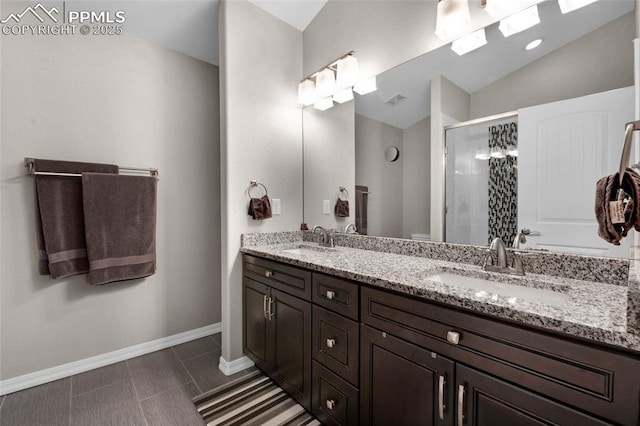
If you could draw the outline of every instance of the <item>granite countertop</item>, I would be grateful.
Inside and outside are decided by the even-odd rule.
[[[372,286],[395,291],[502,318],[640,352],[640,332],[627,325],[627,286],[616,285],[535,274],[531,274],[521,277],[482,271],[480,266],[436,260],[420,257],[343,247],[327,250],[307,242],[286,242],[277,244],[243,245],[242,252],[364,283]],[[506,285],[499,293],[438,282],[434,275],[442,272],[494,281]],[[544,290],[537,296],[535,291],[523,295],[509,286],[515,285]],[[284,251],[300,247],[309,248],[298,252]]]

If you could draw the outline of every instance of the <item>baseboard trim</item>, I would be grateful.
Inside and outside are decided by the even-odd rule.
[[[80,360],[1,381],[0,382],[0,396],[71,376],[77,374],[153,352],[220,332],[222,328],[221,323],[216,323],[196,329],[184,332],[147,342],[125,348],[100,355]]]
[[[254,366],[254,363],[248,357],[244,356],[235,360],[231,361],[226,361],[221,355],[219,365],[219,370],[227,376],[229,376],[239,372],[247,368]]]

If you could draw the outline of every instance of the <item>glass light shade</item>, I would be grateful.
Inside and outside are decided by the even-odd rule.
[[[535,5],[515,14],[501,20],[500,23],[499,28],[503,35],[507,37],[525,30],[534,26],[540,23],[537,5]]]
[[[468,1],[466,0],[439,0],[437,7],[436,26],[435,33],[441,40],[448,40],[460,36],[465,33],[470,29],[471,24]]]
[[[353,86],[357,82],[359,77],[358,68],[358,63],[357,59],[354,55],[350,55],[342,59],[337,62],[337,70],[336,85],[340,88],[344,88]]]
[[[486,36],[483,28],[468,35],[456,40],[452,42],[451,49],[459,55],[461,56],[467,53],[487,44]]]
[[[522,10],[528,6],[533,2],[530,0],[486,0],[485,11],[492,17],[498,19],[515,13]]]
[[[559,0],[559,4],[561,12],[565,14],[585,6],[595,2],[596,0]]]
[[[333,101],[337,102],[341,104],[349,101],[354,99],[353,94],[351,87],[347,87],[349,88],[344,89],[339,92],[336,93],[333,97]]]
[[[323,111],[333,107],[333,101],[331,97],[327,97],[318,100],[315,102],[314,107],[315,108],[321,111]]]
[[[326,67],[325,69],[317,73],[316,78],[316,96],[318,99],[322,99],[332,95],[335,91],[335,79],[334,72]]]
[[[298,88],[298,102],[303,105],[306,106],[313,104],[315,101],[315,84],[311,79],[307,79],[299,83]]]
[[[355,85],[354,84],[353,90],[360,95],[364,95],[373,92],[377,90],[376,79],[375,75],[371,78],[361,81]]]

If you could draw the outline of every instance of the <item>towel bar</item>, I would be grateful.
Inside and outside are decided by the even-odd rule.
[[[621,158],[619,172],[619,185],[621,186],[623,182],[624,174],[627,167],[630,167],[629,163],[632,143],[632,137],[634,131],[640,131],[640,121],[634,121],[626,124],[625,131],[625,136],[623,148]]]
[[[261,183],[256,180],[252,180],[251,179],[249,188],[247,189],[247,193],[249,196],[249,198],[253,198],[250,193],[251,189],[260,186],[261,185],[265,192],[265,196],[268,196],[268,191],[265,185]]]
[[[33,176],[37,175],[52,176],[81,177],[83,175],[79,173],[46,172],[40,172],[35,170],[35,158],[24,158],[24,165],[27,169],[27,174]],[[127,167],[118,167],[118,169],[122,171],[141,172],[145,172],[158,179],[159,172],[157,168],[149,168]]]

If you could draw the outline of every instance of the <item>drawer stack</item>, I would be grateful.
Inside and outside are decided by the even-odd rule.
[[[312,324],[312,413],[326,425],[349,425],[358,424],[359,376],[359,326],[358,322],[359,286],[355,283],[314,272],[312,276],[312,299],[313,303]]]

